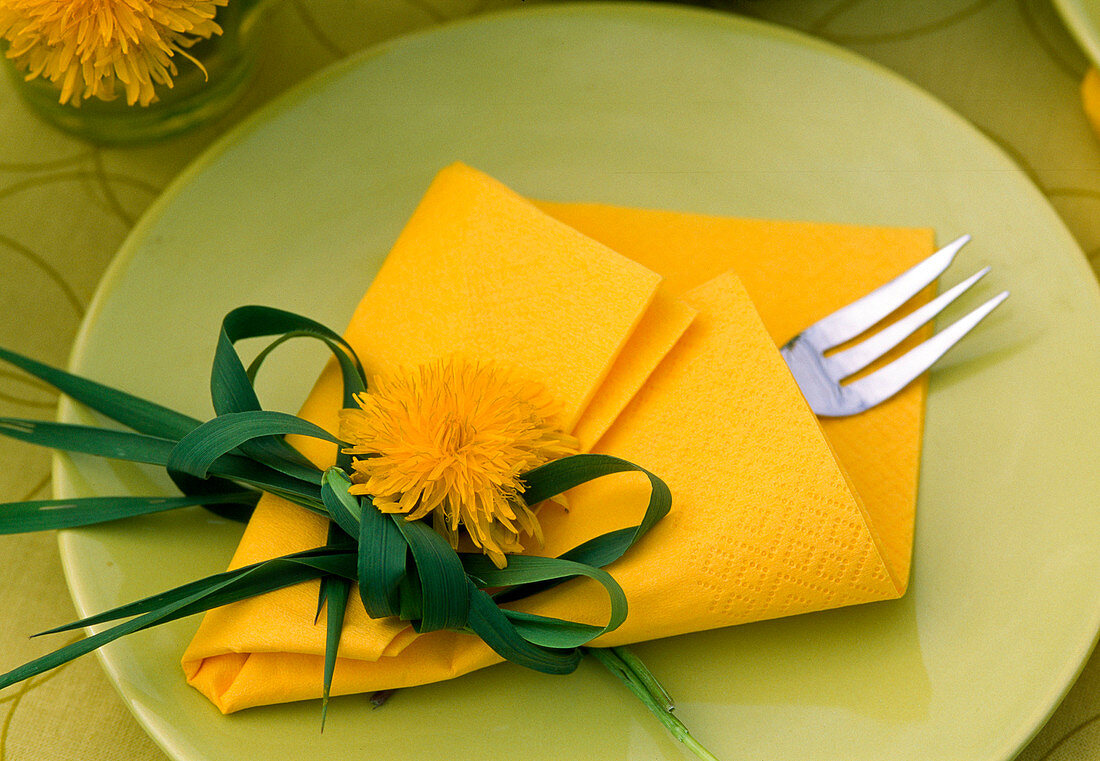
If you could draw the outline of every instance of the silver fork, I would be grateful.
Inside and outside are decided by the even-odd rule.
[[[929,285],[946,270],[961,247],[971,239],[964,235],[888,283],[820,320],[791,339],[780,351],[813,411],[820,416],[837,417],[857,414],[890,398],[927,370],[1010,294],[1004,291],[892,362],[859,380],[846,384],[842,381],[868,366],[933,318],[987,273],[990,268],[986,267],[901,319],[853,346],[828,356],[826,352],[865,333]]]

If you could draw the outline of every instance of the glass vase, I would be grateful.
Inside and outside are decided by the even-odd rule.
[[[128,105],[124,96],[108,101],[92,98],[82,101],[79,107],[59,102],[59,89],[45,78],[27,80],[10,60],[5,60],[19,93],[32,110],[48,122],[66,132],[98,144],[123,145],[157,141],[213,121],[227,112],[241,97],[254,71],[261,43],[260,20],[270,0],[229,0],[227,5],[218,9],[216,20],[224,33],[198,42],[186,51],[203,64],[201,68],[177,53],[174,59],[179,70],[171,88],[156,84],[157,100],[148,106]]]

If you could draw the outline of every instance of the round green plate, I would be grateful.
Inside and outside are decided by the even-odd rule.
[[[784,30],[716,13],[651,5],[542,6],[453,24],[374,49],[317,77],[240,128],[185,172],[140,223],[102,284],[71,362],[75,370],[197,415],[209,415],[206,379],[220,317],[248,302],[283,306],[341,328],[436,170],[459,159],[532,196],[745,216],[933,227],[944,241],[968,231],[975,237],[949,278],[953,283],[988,262],[994,269],[972,301],[1010,287],[1013,297],[939,367],[931,379],[912,588],[904,599],[649,643],[637,649],[678,699],[678,713],[722,759],[985,760],[1010,758],[1049,715],[1086,659],[1100,627],[1100,459],[1100,301],[1095,280],[1067,231],[1023,173],[967,123],[902,80],[854,56]],[[199,621],[190,619],[118,642],[103,652],[103,664],[142,723],[173,759],[191,761],[357,758],[558,761],[679,759],[686,754],[614,679],[589,663],[570,677],[546,677],[504,664],[451,682],[399,692],[383,710],[372,711],[362,696],[335,700],[321,735],[319,702],[264,708],[224,717],[184,683],[177,660]],[[224,568],[240,531],[199,509],[62,534],[61,546],[71,588],[82,614],[103,609]],[[63,458],[56,472],[60,495],[147,491],[167,485],[141,469]],[[295,354],[266,373],[268,406],[294,411],[317,373],[321,355]]]

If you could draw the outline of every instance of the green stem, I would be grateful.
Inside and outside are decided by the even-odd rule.
[[[640,680],[647,690],[666,712],[671,712],[675,710],[675,705],[673,699],[652,673],[638,657],[626,647],[620,646],[611,648],[612,652],[619,657],[628,669]]]
[[[651,673],[633,653],[623,648],[590,648],[583,648],[585,653],[592,656],[626,685],[639,699],[664,725],[670,734],[686,746],[696,757],[705,761],[719,761],[716,756],[694,738],[685,724],[671,712],[672,701],[668,694]]]

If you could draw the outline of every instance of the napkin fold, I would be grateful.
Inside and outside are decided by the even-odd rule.
[[[504,361],[522,368],[560,399],[570,426],[587,448],[630,459],[664,478],[675,500],[670,514],[609,570],[626,591],[631,611],[625,623],[598,643],[615,644],[900,596],[908,581],[925,385],[918,381],[888,403],[857,417],[819,423],[803,401],[774,344],[931,253],[933,236],[926,230],[744,220],[583,204],[533,204],[478,171],[456,164],[437,176],[354,314],[346,335],[372,373],[454,352]],[[320,696],[325,626],[313,624],[318,587],[308,583],[207,612],[182,661],[188,681],[224,711]],[[332,692],[342,694],[413,685],[450,678],[501,660],[473,635],[444,631],[419,636],[400,620],[371,620],[354,597],[346,615]],[[547,541],[539,554],[557,554],[595,535],[637,521],[648,499],[645,479],[627,474],[597,480],[570,492],[568,510],[549,502],[539,510]],[[321,517],[265,494],[239,545],[232,568],[325,543],[326,523]],[[606,620],[606,595],[587,581],[574,581],[519,603],[527,610],[596,623]],[[300,414],[335,432],[340,398],[338,373],[329,366]],[[295,443],[319,465],[333,461],[332,445],[306,439]]]

